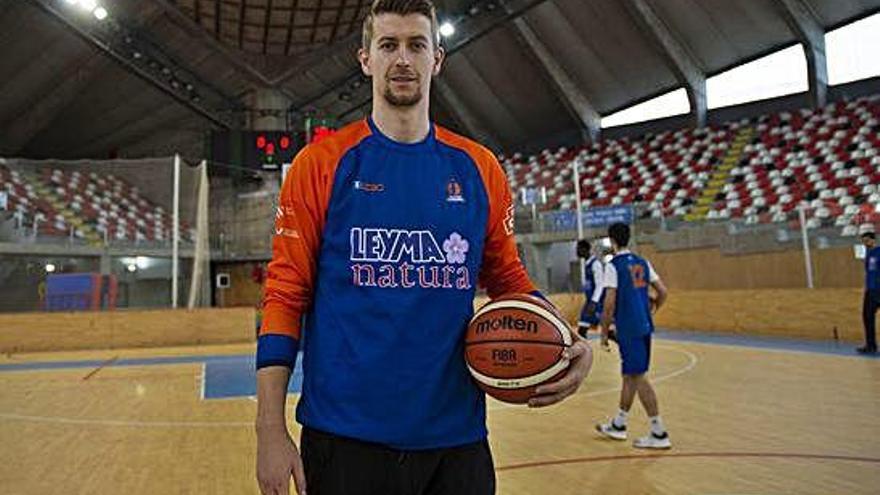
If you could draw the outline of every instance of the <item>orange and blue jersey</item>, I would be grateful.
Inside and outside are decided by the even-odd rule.
[[[484,396],[471,379],[464,362],[463,333],[473,313],[472,301],[478,283],[492,296],[535,291],[518,256],[513,233],[513,204],[505,176],[493,153],[476,143],[434,125],[421,143],[405,144],[388,139],[369,119],[349,125],[332,136],[304,148],[295,159],[282,188],[276,216],[272,258],[265,287],[263,322],[258,342],[257,368],[272,365],[293,366],[300,345],[303,350],[304,383],[297,411],[297,422],[315,429],[402,449],[425,449],[461,445],[486,437]]]
[[[649,284],[659,279],[652,266],[644,259],[628,251],[622,251],[615,255],[611,261],[607,270],[606,286],[616,289],[614,322],[619,339],[630,339],[649,335],[653,332],[654,328],[650,307]]]

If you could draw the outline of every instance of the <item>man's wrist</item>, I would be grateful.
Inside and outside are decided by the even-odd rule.
[[[287,431],[287,425],[285,420],[282,418],[280,419],[258,419],[255,423],[255,428],[258,433],[269,432],[274,432],[282,430]]]

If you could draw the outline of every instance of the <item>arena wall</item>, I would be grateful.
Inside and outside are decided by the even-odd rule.
[[[0,352],[9,353],[70,350],[173,346],[188,345],[205,345],[253,341],[256,337],[254,308],[127,311],[0,314]]]
[[[823,340],[837,339],[856,343],[863,339],[861,316],[862,291],[858,289],[767,289],[745,290],[671,290],[668,302],[656,315],[656,325],[662,329],[729,333]],[[582,294],[555,294],[548,297],[558,307],[570,324],[576,324],[583,301]],[[484,297],[474,301],[477,308],[488,300]]]
[[[679,290],[729,290],[752,289],[799,289],[807,286],[803,251],[793,250],[736,255],[723,253],[717,248],[696,249],[677,251],[658,251],[651,245],[639,246],[639,253],[649,258],[669,288]],[[862,288],[864,274],[863,263],[854,258],[852,246],[845,246],[811,251],[814,287],[823,289],[838,288]]]

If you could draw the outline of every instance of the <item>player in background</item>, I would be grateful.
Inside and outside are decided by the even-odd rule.
[[[856,349],[859,354],[877,354],[876,331],[876,314],[880,304],[880,247],[876,246],[876,235],[872,224],[861,225],[859,230],[861,242],[866,247],[865,258],[865,288],[863,300],[863,321],[865,337],[865,345]]]
[[[587,338],[588,332],[591,328],[598,327],[601,320],[603,295],[603,286],[604,264],[601,254],[593,254],[591,243],[585,239],[577,241],[576,253],[579,258],[585,259],[583,275],[583,289],[585,300],[578,323],[578,332],[582,337]]]
[[[650,365],[651,339],[654,328],[652,314],[663,305],[667,297],[667,290],[657,273],[648,261],[634,254],[627,248],[630,238],[630,228],[625,224],[617,223],[609,226],[609,234],[615,255],[605,269],[605,306],[602,321],[602,345],[607,346],[608,335],[612,322],[616,327],[618,345],[621,357],[623,382],[617,415],[606,423],[597,424],[596,429],[604,436],[617,440],[627,440],[627,418],[636,394],[648,414],[650,421],[650,433],[636,440],[633,445],[637,448],[667,449],[671,447],[671,441],[660,416],[658,401],[654,390],[646,375]],[[652,299],[648,287],[655,289],[656,299]]]

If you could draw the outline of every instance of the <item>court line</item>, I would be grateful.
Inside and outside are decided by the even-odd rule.
[[[695,452],[693,453],[639,454],[619,455],[588,457],[529,462],[496,467],[496,471],[508,471],[548,466],[587,463],[617,461],[695,458],[766,458],[798,459],[854,462],[860,462],[880,464],[880,458],[823,454],[798,453],[750,452]]]
[[[652,383],[660,383],[690,371],[699,363],[699,358],[693,353],[685,349],[673,346],[663,345],[656,345],[657,348],[664,348],[685,354],[689,360],[688,364],[679,369],[660,376],[651,378]],[[509,404],[501,402],[495,402],[487,406],[487,411],[518,410],[535,410],[524,404]],[[590,397],[620,392],[620,385],[616,387],[590,391],[585,393],[576,393],[577,396]]]

